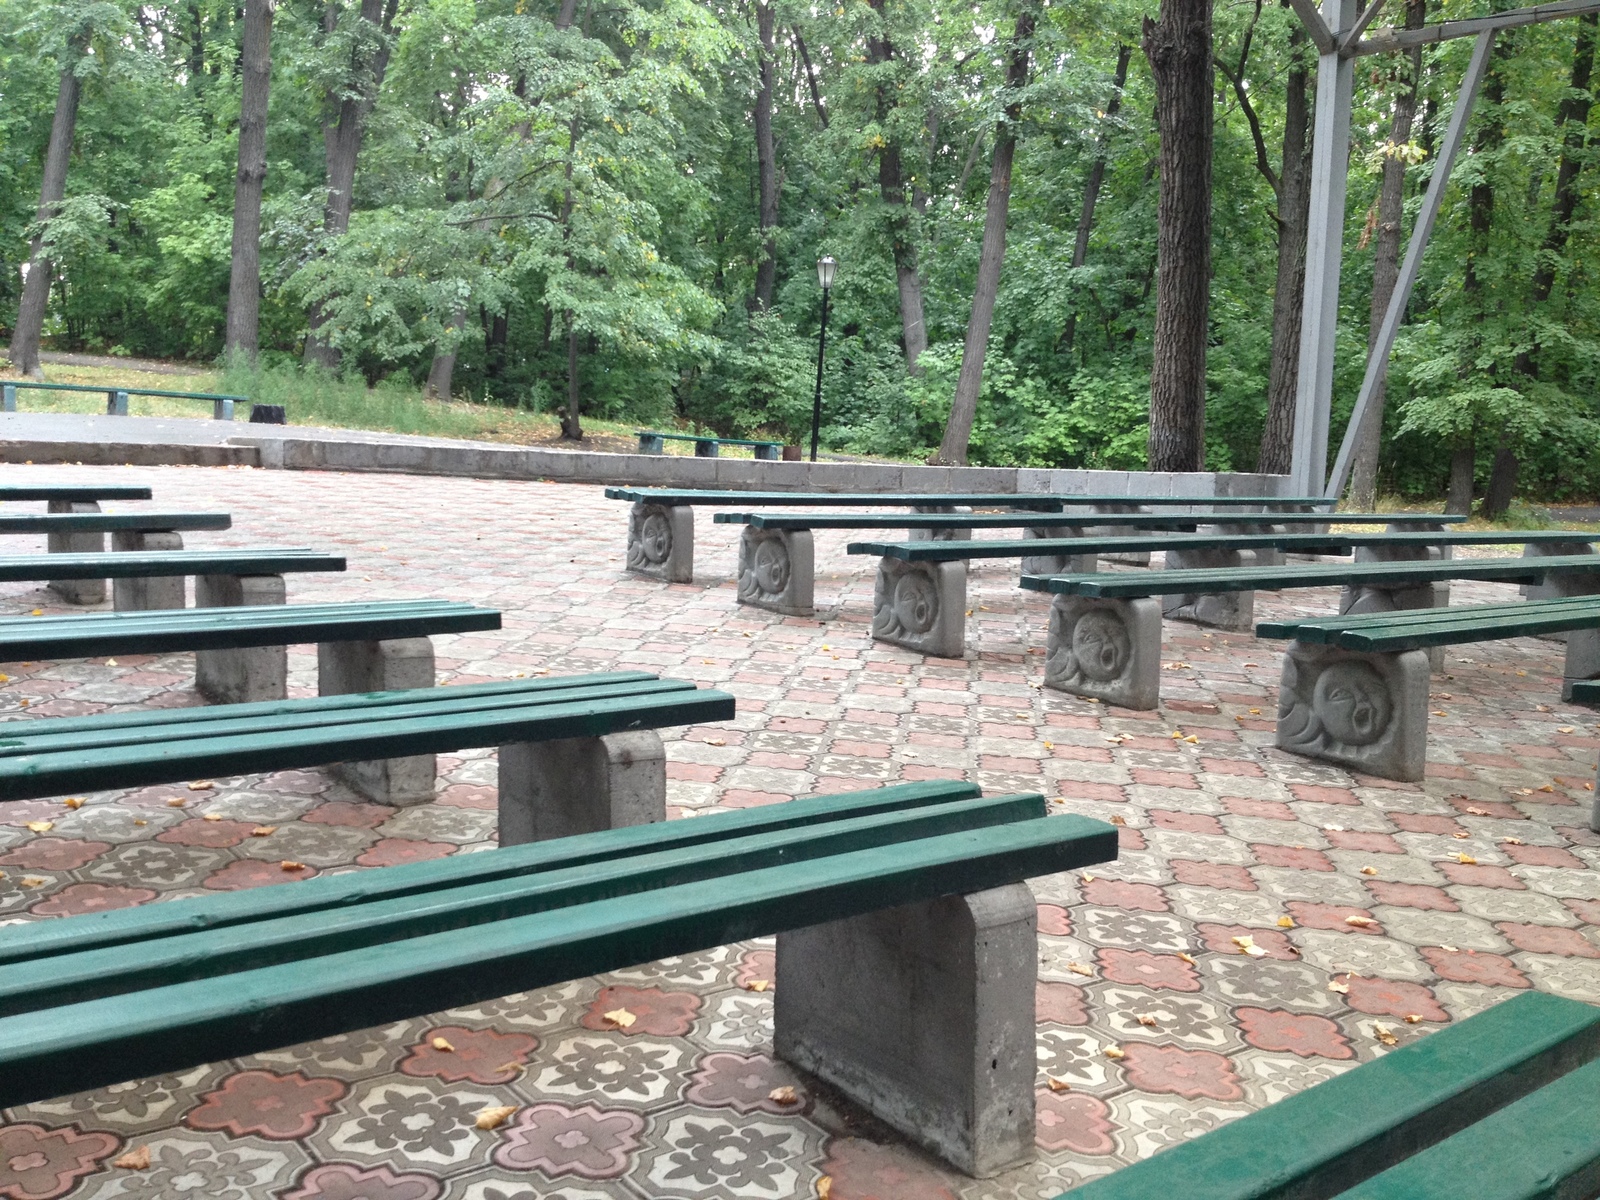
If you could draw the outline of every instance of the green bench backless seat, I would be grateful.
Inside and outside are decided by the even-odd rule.
[[[281,602],[283,591],[281,575],[293,572],[345,571],[345,557],[301,548],[248,547],[217,550],[145,549],[102,553],[95,551],[0,556],[0,582],[46,582],[71,603],[96,604],[105,600],[104,579],[117,581],[112,601],[119,611],[184,607],[184,578],[197,576],[196,601],[198,607],[240,603],[239,593],[258,594],[236,581],[246,578],[277,578],[276,588],[268,590]],[[52,535],[78,538],[81,534]]]

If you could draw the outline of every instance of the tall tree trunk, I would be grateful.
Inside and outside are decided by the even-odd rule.
[[[775,58],[773,0],[756,0],[759,47],[759,82],[754,105],[753,119],[758,168],[758,212],[760,242],[755,284],[754,309],[765,312],[772,309],[776,285],[776,256],[775,233],[779,217],[779,199],[775,145],[772,124],[774,92]]]
[[[1395,100],[1390,142],[1396,149],[1385,157],[1378,205],[1373,268],[1373,285],[1369,318],[1368,354],[1372,353],[1398,279],[1406,161],[1398,149],[1409,143],[1416,112],[1421,66],[1421,47],[1416,47],[1406,59],[1410,77],[1403,81]],[[1357,438],[1351,466],[1350,502],[1357,511],[1370,511],[1375,504],[1386,395],[1386,380],[1381,380],[1373,394]],[[1410,0],[1406,9],[1405,28],[1419,29],[1425,21],[1427,0]]]
[[[1475,459],[1475,432],[1467,434],[1465,441],[1457,444],[1452,452],[1445,508],[1446,513],[1465,515],[1469,513],[1474,489]]]
[[[385,72],[391,49],[390,34],[398,0],[361,0],[360,18],[374,27],[375,48],[369,59],[360,54],[351,64],[349,81],[353,85],[339,103],[336,120],[325,121],[324,130],[327,187],[324,222],[324,233],[335,237],[347,232],[353,201],[353,184],[364,122],[375,103]],[[331,369],[338,367],[339,353],[319,332],[329,318],[320,303],[312,308],[304,351],[304,361]],[[325,10],[324,31],[331,33],[337,17],[337,10],[331,2]]]
[[[1132,52],[1132,46],[1120,44],[1114,73],[1112,91],[1104,112],[1106,125],[1097,136],[1095,157],[1087,180],[1077,229],[1071,265],[1075,270],[1085,265],[1098,197],[1102,188],[1107,164],[1111,122],[1119,112]],[[1074,344],[1077,314],[1075,306],[1064,327],[1061,339],[1062,347],[1070,352]]]
[[[1148,453],[1150,471],[1194,471],[1203,470],[1213,134],[1211,0],[1161,0],[1158,21],[1144,20],[1143,45],[1155,81],[1157,122],[1160,136],[1159,164],[1157,308],[1154,333]]]
[[[271,35],[275,0],[246,0],[241,53],[242,86],[229,293],[224,350],[242,353],[254,362],[258,349],[260,293],[260,236],[262,199],[267,168],[266,145],[271,59]]]
[[[485,330],[486,373],[489,378],[498,379],[504,371],[508,341],[509,325],[508,312],[501,312],[490,316],[481,313]]]
[[[962,360],[951,409],[937,461],[964,466],[980,391],[987,346],[1004,258],[1013,164],[1021,106],[1017,93],[1026,85],[1030,66],[1031,41],[1037,19],[1030,7],[1017,14],[1005,81],[1009,99],[1003,119],[996,123],[991,175],[972,309],[967,329]]]
[[[876,118],[884,140],[878,152],[880,197],[886,210],[888,234],[895,266],[901,318],[903,347],[908,374],[919,374],[918,361],[927,344],[922,288],[914,230],[905,191],[900,144],[888,127],[896,104],[890,86],[880,77],[876,90]],[[867,58],[869,65],[882,66],[891,62],[896,54],[892,42],[885,30],[867,38]],[[885,0],[869,0],[869,4],[880,21],[884,18]]]
[[[581,424],[581,391],[579,381],[578,331],[574,322],[572,313],[569,309],[565,314],[567,353],[567,412],[562,419],[562,438],[580,442],[583,436]]]
[[[42,377],[39,355],[42,332],[55,265],[42,254],[42,237],[35,237],[30,248],[29,269],[24,285],[8,357],[14,369],[28,376]],[[36,219],[41,224],[53,218],[63,197],[81,91],[80,81],[69,64],[59,75],[57,100],[43,168],[40,196]],[[74,59],[84,48],[75,44],[72,48]]]
[[[434,356],[424,392],[428,398],[449,402],[452,394],[453,372],[457,357],[457,349],[453,346],[448,350],[440,349]],[[465,327],[466,314],[463,308],[453,310],[449,326],[459,334]]]
[[[791,27],[792,35],[803,64],[809,91],[821,127],[825,130],[829,127],[829,116],[820,93],[815,71],[805,42],[796,25]]]

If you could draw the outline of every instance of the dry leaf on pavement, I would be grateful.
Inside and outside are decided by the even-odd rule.
[[[112,1166],[119,1168],[133,1170],[147,1170],[151,1163],[151,1153],[148,1146],[140,1146],[131,1150],[114,1160]]]
[[[517,1106],[512,1105],[486,1107],[478,1112],[475,1119],[475,1127],[481,1130],[492,1130],[497,1128],[516,1112]]]
[[[430,1040],[432,1048],[441,1052],[452,1052],[456,1049],[447,1039],[441,1036],[436,1036]]]
[[[637,1022],[637,1017],[625,1008],[619,1008],[604,1013],[603,1018],[618,1028],[627,1029]]]
[[[791,1105],[798,1104],[800,1100],[795,1088],[789,1085],[784,1085],[771,1090],[768,1095],[768,1099],[780,1105]]]

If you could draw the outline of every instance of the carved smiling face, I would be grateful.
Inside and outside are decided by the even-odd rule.
[[[1090,610],[1080,618],[1073,629],[1072,638],[1073,652],[1081,672],[1093,681],[1106,682],[1117,678],[1124,673],[1130,656],[1131,643],[1127,628],[1117,616],[1107,610]]]
[[[1392,703],[1385,680],[1369,665],[1355,661],[1342,661],[1329,666],[1317,679],[1312,698],[1313,710],[1330,738],[1347,746],[1368,745],[1379,740],[1388,728],[1392,714]]]

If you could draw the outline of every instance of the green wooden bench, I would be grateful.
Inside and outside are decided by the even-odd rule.
[[[102,500],[147,500],[152,498],[152,490],[148,487],[125,485],[97,485],[73,484],[69,485],[0,485],[0,502],[48,501],[54,503],[95,502]]]
[[[101,513],[0,514],[0,534],[64,534],[81,533],[98,534],[124,532],[134,533],[221,530],[231,528],[231,515],[227,513],[208,513],[186,512],[164,513],[142,511],[133,513]]]
[[[0,1109],[347,1032],[755,937],[777,934],[775,1049],[968,1172],[987,1175],[1032,1156],[1034,1138],[1036,909],[1024,879],[1115,859],[1118,841],[1112,825],[1072,815],[1048,816],[1040,795],[981,798],[971,784],[902,785],[523,844],[483,853],[307,880],[298,884],[0,928]],[[821,956],[831,970],[807,970]]]
[[[1290,640],[1283,663],[1276,745],[1291,752],[1330,761],[1385,778],[1420,782],[1425,769],[1430,648],[1522,636],[1567,632],[1564,696],[1570,697],[1576,681],[1600,677],[1600,595],[1580,595],[1547,600],[1422,611],[1358,614],[1258,623],[1257,636]]]
[[[693,581],[694,507],[793,506],[822,507],[838,506],[907,508],[920,513],[958,513],[974,508],[1008,508],[1025,511],[1059,512],[1068,506],[1085,506],[1102,513],[1130,512],[1150,506],[1209,504],[1215,507],[1267,507],[1300,508],[1330,506],[1336,501],[1318,497],[1103,496],[1015,493],[866,493],[778,492],[610,487],[604,491],[607,498],[631,501],[626,570],[671,582]]]
[[[639,454],[661,455],[665,452],[664,442],[670,440],[694,442],[696,457],[717,458],[721,446],[751,446],[755,460],[778,461],[782,443],[774,441],[727,438],[707,435],[666,433],[653,431],[639,430],[637,434],[639,441]]]
[[[102,516],[99,501],[130,499],[138,500],[151,499],[152,491],[147,487],[108,485],[19,485],[0,488],[0,501],[47,501],[49,516]],[[103,532],[63,529],[48,532],[47,548],[53,553],[95,553],[105,550]],[[98,604],[106,599],[106,585],[103,579],[53,580],[50,586],[71,603]]]
[[[1539,992],[1525,993],[1252,1113],[1073,1190],[1059,1200],[1485,1200],[1580,1200],[1600,1192],[1600,1042],[1600,1008]]]
[[[112,548],[117,551],[182,550],[182,532],[230,529],[231,515],[224,513],[101,513],[97,503],[63,506],[78,510],[43,514],[0,515],[0,534],[46,534],[49,553],[88,554],[105,552],[105,533],[112,534]],[[163,601],[147,594],[151,587],[181,590],[182,580],[155,583],[130,579],[118,582],[114,587],[133,590],[116,605],[120,608],[166,607],[173,602],[170,597]],[[105,597],[105,581],[100,579],[51,581],[51,588],[73,603],[101,603]]]
[[[789,615],[814,615],[814,558],[812,530],[906,528],[913,539],[963,534],[982,529],[1022,527],[1028,539],[1054,538],[1069,530],[1072,536],[1121,536],[1152,531],[1193,531],[1202,527],[1218,533],[1280,532],[1292,528],[1353,524],[1383,524],[1441,529],[1466,517],[1434,514],[1292,513],[1119,513],[1110,527],[1103,514],[1078,512],[1021,516],[1017,513],[847,513],[777,514],[740,511],[714,514],[714,523],[742,525],[737,576],[739,602]],[[1025,558],[1024,569],[1052,570],[1054,563]],[[1281,562],[1281,552],[1255,551],[1257,562],[1272,554]],[[1148,563],[1147,550],[1138,561]]]
[[[282,602],[284,573],[346,570],[344,557],[301,548],[240,548],[211,551],[179,550],[120,551],[107,553],[54,553],[0,556],[0,582],[46,581],[71,602],[100,602],[84,598],[85,588],[58,587],[57,582],[102,581],[142,581],[148,586],[116,588],[113,599],[120,610],[179,607],[184,603],[183,581],[186,576],[196,576],[196,607],[211,607],[247,602],[262,603]],[[258,580],[256,584],[240,584],[241,578]],[[99,600],[104,600],[103,583]]]
[[[134,395],[167,398],[200,400],[212,403],[214,419],[233,421],[236,403],[248,403],[248,397],[219,394],[108,386],[15,381],[0,381],[0,411],[11,412],[17,411],[17,392],[24,389],[97,393],[106,395],[108,415],[128,415],[129,398]]]
[[[875,591],[873,637],[927,654],[958,658],[964,653],[967,562],[974,559],[1021,559],[1025,574],[1086,573],[1095,569],[1098,557],[1132,550],[1165,551],[1168,569],[1233,569],[1244,565],[1244,552],[1267,551],[1343,555],[1355,552],[1357,561],[1415,561],[1445,556],[1454,546],[1524,544],[1528,553],[1586,554],[1597,535],[1571,531],[1496,531],[1362,532],[1331,530],[1327,534],[1282,532],[1266,534],[1154,534],[1143,537],[1092,537],[1049,539],[886,542],[849,543],[846,553],[880,555]],[[1207,603],[1203,593],[1168,602],[1167,609],[1188,609],[1183,615],[1227,628],[1239,627],[1237,606],[1227,593],[1210,593],[1217,598]]]
[[[1152,709],[1159,705],[1163,615],[1191,616],[1181,604],[1199,594],[1204,602],[1232,592],[1229,617],[1252,612],[1254,590],[1342,586],[1339,613],[1348,614],[1443,608],[1448,602],[1448,584],[1458,579],[1552,585],[1560,593],[1600,591],[1600,554],[1504,559],[1457,559],[1411,562],[1387,562],[1023,576],[1022,588],[1055,595],[1047,630],[1045,686],[1129,708]]]

